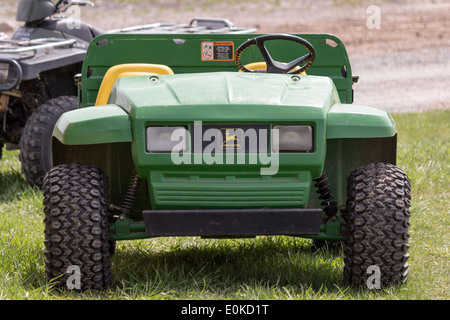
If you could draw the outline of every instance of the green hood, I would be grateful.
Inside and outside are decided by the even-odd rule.
[[[210,121],[227,119],[232,121],[242,120],[248,117],[252,119],[269,120],[279,119],[288,120],[311,118],[323,118],[331,106],[340,101],[333,83],[331,79],[325,77],[305,76],[296,76],[277,74],[258,74],[227,72],[215,73],[167,75],[152,76],[126,77],[118,79],[111,92],[108,103],[114,103],[120,106],[133,117],[143,119],[165,121],[169,120],[174,121],[181,120],[185,121],[198,120]],[[264,106],[272,106],[269,110]]]

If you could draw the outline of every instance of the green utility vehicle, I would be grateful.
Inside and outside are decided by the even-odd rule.
[[[396,128],[391,116],[383,110],[354,104],[352,86],[355,81],[344,45],[336,36],[324,34],[283,35],[227,34],[105,34],[97,37],[89,46],[78,81],[79,109],[63,113],[53,131],[52,150],[53,167],[44,178],[46,276],[62,286],[66,285],[74,265],[80,269],[80,290],[105,288],[111,281],[110,257],[114,251],[116,241],[171,236],[230,237],[253,237],[261,235],[279,235],[311,238],[316,243],[345,242],[344,280],[348,285],[363,286],[377,276],[381,286],[406,282],[407,274],[410,185],[407,175],[396,166]]]

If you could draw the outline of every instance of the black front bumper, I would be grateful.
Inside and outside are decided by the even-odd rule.
[[[321,222],[322,213],[322,209],[209,209],[205,210],[148,210],[143,212],[146,234],[150,237],[175,236],[194,236],[217,237],[242,237],[262,235],[288,235],[293,236],[318,234]]]

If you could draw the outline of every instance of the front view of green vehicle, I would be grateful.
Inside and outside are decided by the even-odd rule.
[[[345,282],[357,286],[365,285],[371,269],[379,268],[382,285],[406,282],[408,269],[409,183],[407,176],[396,165],[396,129],[392,118],[383,110],[353,104],[353,77],[345,48],[339,39],[331,35],[296,35],[200,34],[172,35],[107,34],[97,37],[88,49],[79,88],[80,108],[63,114],[55,126],[52,145],[53,167],[44,179],[46,274],[49,279],[58,278],[58,284],[64,286],[68,276],[67,269],[76,266],[81,270],[80,290],[105,288],[111,281],[110,255],[116,241],[169,236],[246,237],[277,235],[307,237],[317,242],[336,241],[346,242]]]

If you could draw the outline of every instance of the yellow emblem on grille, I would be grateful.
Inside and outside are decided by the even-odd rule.
[[[244,134],[243,130],[239,128],[223,128],[219,130],[219,137],[218,141],[220,141],[223,149],[239,149],[243,146],[242,145]]]

